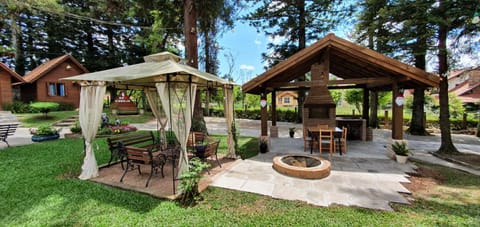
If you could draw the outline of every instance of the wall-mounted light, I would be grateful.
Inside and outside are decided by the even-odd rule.
[[[67,64],[66,69],[67,70],[71,70],[72,68],[73,67],[69,64]]]

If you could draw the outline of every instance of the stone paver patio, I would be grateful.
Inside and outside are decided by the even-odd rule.
[[[378,141],[370,142],[351,141],[348,145],[348,154],[341,156],[337,153],[330,158],[325,152],[322,157],[329,159],[332,163],[332,170],[329,177],[318,180],[308,180],[289,177],[276,172],[272,167],[272,160],[274,156],[285,154],[303,154],[303,140],[298,138],[272,138],[272,146],[271,151],[265,154],[260,154],[252,159],[242,160],[228,170],[216,176],[213,180],[211,186],[226,188],[265,195],[280,199],[297,200],[320,206],[328,206],[334,204],[384,210],[392,210],[389,204],[393,202],[408,204],[408,200],[400,193],[411,193],[400,183],[410,183],[405,172],[414,172],[415,165],[410,164],[398,164],[386,157],[384,143]],[[318,152],[312,155],[319,156]]]

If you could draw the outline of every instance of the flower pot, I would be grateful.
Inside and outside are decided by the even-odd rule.
[[[290,138],[294,138],[294,133],[296,132],[293,131],[291,131],[289,132]]]
[[[405,164],[408,158],[408,156],[396,155],[397,164],[398,163]]]
[[[260,143],[260,152],[263,153],[267,153],[268,151],[268,144],[266,143]]]
[[[40,142],[50,140],[54,140],[59,138],[59,134],[56,134],[52,135],[33,135],[31,139],[32,139],[33,142]]]

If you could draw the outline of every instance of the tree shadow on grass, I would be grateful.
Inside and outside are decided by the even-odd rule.
[[[0,178],[3,182],[0,186],[0,196],[2,200],[0,207],[0,223],[23,224],[31,224],[32,220],[41,225],[53,223],[67,223],[84,219],[84,213],[91,215],[107,215],[108,210],[119,208],[139,213],[147,213],[165,201],[149,196],[116,189],[90,182],[77,179],[78,174],[83,160],[83,144],[81,139],[64,139],[54,141],[38,143],[25,146],[7,148],[0,152]],[[101,160],[106,159],[101,156]]]

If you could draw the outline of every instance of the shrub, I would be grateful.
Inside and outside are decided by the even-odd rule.
[[[33,102],[35,103],[31,103],[30,106],[31,108],[40,112],[44,114],[44,115],[46,119],[47,115],[50,111],[54,111],[58,109],[59,105],[58,103],[52,102]]]
[[[82,131],[78,121],[76,121],[74,125],[70,128],[70,131],[73,133],[81,133],[81,131]]]
[[[110,135],[114,133],[114,132],[111,128],[107,127],[101,128],[101,126],[97,132],[97,135]]]
[[[180,203],[185,206],[195,205],[200,198],[200,194],[198,190],[198,184],[201,178],[203,177],[201,173],[204,169],[209,167],[209,164],[203,162],[198,158],[194,158],[189,161],[189,166],[188,171],[181,174],[181,182],[179,188],[183,192],[180,198]]]
[[[3,105],[3,109],[11,111],[13,113],[29,113],[32,111],[29,105],[29,104],[24,103],[20,101],[15,101],[12,103],[7,103]]]
[[[57,130],[52,127],[48,125],[42,125],[38,127],[38,129],[32,134],[39,136],[45,136],[54,135],[58,134],[58,130]]]
[[[178,144],[178,142],[176,138],[176,136],[174,132],[170,130],[166,131],[165,133],[167,144]]]
[[[72,111],[76,109],[75,105],[71,103],[68,103],[60,102],[57,111]]]

